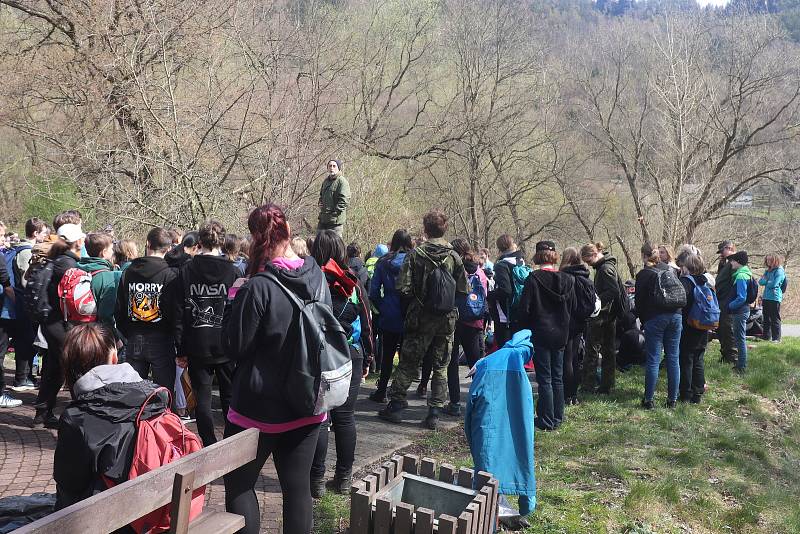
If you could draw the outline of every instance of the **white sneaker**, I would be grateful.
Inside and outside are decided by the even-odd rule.
[[[7,394],[2,394],[0,397],[0,408],[12,408],[17,407],[23,404],[21,400],[15,399]]]

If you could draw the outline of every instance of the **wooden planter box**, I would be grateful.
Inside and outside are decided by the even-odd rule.
[[[490,534],[496,530],[498,494],[498,482],[491,474],[464,468],[457,470],[450,464],[442,464],[437,472],[437,462],[429,458],[420,459],[416,455],[393,456],[370,475],[354,484],[351,491],[350,534]],[[476,489],[472,489],[474,480],[477,480]]]

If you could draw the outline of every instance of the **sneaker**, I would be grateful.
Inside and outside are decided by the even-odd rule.
[[[693,395],[691,398],[690,403],[695,404],[700,404],[702,396],[700,395]]]
[[[186,413],[182,415],[179,415],[180,420],[185,424],[187,424],[192,423],[196,421],[196,419],[192,417],[189,413]]]
[[[37,386],[34,382],[29,379],[27,379],[20,383],[16,383],[9,388],[16,392],[21,392],[33,390],[37,388]]]
[[[408,407],[407,401],[397,401],[393,400],[388,403],[386,407],[378,412],[378,418],[394,423],[402,423],[402,411]]]
[[[44,427],[50,429],[58,429],[59,425],[59,419],[51,411],[45,415],[44,422]]]
[[[335,475],[333,479],[329,480],[326,484],[326,487],[336,493],[342,495],[350,495],[352,484],[352,476],[350,472],[343,475]]]
[[[652,400],[648,401],[644,399],[642,399],[641,403],[641,407],[646,410],[652,410],[655,408],[654,403]]]
[[[16,399],[6,393],[0,395],[0,408],[14,408],[19,406],[24,403],[20,400]]]
[[[445,406],[443,410],[446,415],[457,417],[461,415],[461,408],[460,404],[456,403],[450,403]]]
[[[675,409],[676,405],[676,401],[674,400],[667,400],[665,404],[665,407],[668,409]]]
[[[440,408],[430,407],[427,417],[423,421],[421,425],[430,430],[436,430],[439,422]]]
[[[384,391],[377,390],[368,396],[369,400],[379,403],[383,404],[387,402],[386,392]]]
[[[316,499],[320,499],[325,495],[326,491],[325,482],[323,478],[317,479],[312,478],[310,484],[311,488],[311,492],[312,498]]]

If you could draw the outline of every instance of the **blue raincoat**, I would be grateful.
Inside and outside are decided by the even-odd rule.
[[[531,330],[521,330],[499,350],[480,360],[475,366],[475,371],[469,392],[465,418],[465,431],[476,470],[489,471],[499,482],[500,494],[520,495],[520,515],[528,515],[536,506],[536,489],[534,463],[534,408],[532,388],[524,367],[532,355]]]

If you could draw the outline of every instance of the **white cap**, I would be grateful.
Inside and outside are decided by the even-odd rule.
[[[74,243],[81,239],[87,236],[83,233],[80,225],[72,224],[64,224],[57,230],[57,235],[62,238],[69,243]]]

